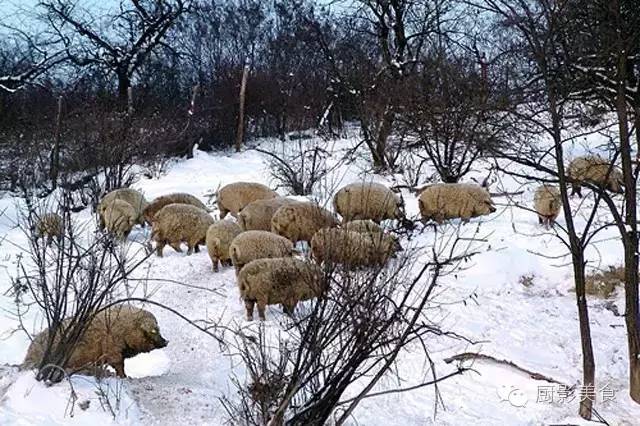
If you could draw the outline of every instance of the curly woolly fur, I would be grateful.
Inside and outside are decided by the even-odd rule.
[[[570,162],[568,169],[568,177],[574,180],[572,184],[572,195],[576,194],[582,198],[581,186],[581,182],[588,182],[599,186],[614,193],[622,193],[623,177],[621,170],[617,167],[612,165],[611,162],[599,156],[594,155],[577,157]]]
[[[238,213],[251,202],[262,199],[270,199],[280,196],[274,191],[263,184],[252,182],[236,182],[227,185],[219,189],[217,196],[217,202],[220,213],[220,218],[223,219],[228,213],[237,218]]]
[[[35,233],[35,238],[46,238],[46,244],[50,245],[54,239],[60,239],[64,233],[63,220],[59,214],[55,213],[46,213],[37,218]]]
[[[537,189],[534,195],[534,208],[538,215],[539,224],[549,227],[552,226],[560,211],[562,205],[561,202],[559,187],[551,185],[540,185]]]
[[[156,250],[156,254],[161,257],[165,245],[168,244],[177,251],[181,252],[180,246],[181,242],[185,242],[188,246],[187,255],[191,255],[194,250],[199,253],[199,244],[205,244],[206,236],[208,228],[215,222],[208,212],[194,206],[187,204],[170,204],[165,206],[157,212],[152,223],[153,230],[151,237],[157,243]]]
[[[273,215],[271,223],[271,228],[272,232],[285,237],[295,243],[299,241],[310,241],[315,233],[321,228],[338,226],[339,222],[331,212],[311,202],[297,202],[280,207]]]
[[[276,197],[276,198],[256,200],[246,205],[238,214],[238,222],[243,231],[254,230],[258,230],[271,231],[271,220],[277,209],[283,206],[297,202],[294,200],[282,197]]]
[[[252,230],[240,233],[231,243],[229,247],[229,255],[235,268],[237,275],[245,265],[254,260],[259,259],[266,258],[287,257],[292,256],[295,252],[293,243],[286,238],[267,231]]]
[[[214,273],[219,270],[218,264],[220,263],[224,266],[225,264],[229,266],[232,264],[229,252],[229,247],[234,238],[239,235],[242,231],[238,224],[229,220],[221,220],[209,226],[206,235],[206,244],[209,255],[212,262]]]
[[[424,220],[433,220],[439,224],[443,223],[445,219],[461,218],[464,222],[468,222],[470,218],[491,214],[496,211],[496,209],[487,190],[478,185],[465,183],[439,183],[426,187],[419,196],[419,204],[420,212]]]
[[[402,210],[403,203],[400,197],[384,185],[370,182],[363,182],[361,183],[353,183],[345,186],[336,193],[333,199],[335,211],[342,216],[343,221],[350,221],[356,219],[370,219],[379,224],[382,220],[389,219],[401,219],[405,216]]]
[[[105,225],[103,213],[111,201],[117,199],[122,200],[130,204],[135,209],[136,215],[136,223],[142,225],[146,224],[145,223],[143,212],[148,205],[148,203],[143,194],[136,190],[129,188],[122,188],[110,192],[103,197],[98,206],[97,212],[99,216],[101,230]]]
[[[296,304],[301,301],[321,296],[325,288],[322,271],[318,265],[295,258],[284,257],[280,258],[257,259],[250,262],[241,270],[237,278],[240,295],[245,304],[247,320],[252,320],[255,303],[257,306],[260,320],[265,320],[265,309],[267,305],[282,304],[285,311],[290,314],[294,311]]]
[[[125,240],[136,223],[137,219],[137,215],[135,209],[127,202],[120,199],[115,199],[108,203],[103,211],[103,215],[105,227],[106,230],[121,240]]]
[[[371,234],[358,232],[337,228],[326,228],[318,231],[311,240],[311,252],[313,257],[318,263],[327,262],[333,264],[341,264],[351,268],[364,267],[384,264],[388,259],[394,256],[397,250],[397,242],[391,238],[382,238],[378,235],[376,241]]]
[[[341,229],[360,233],[369,238],[374,244],[382,249],[385,247],[393,247],[395,251],[401,251],[402,248],[396,236],[385,232],[381,226],[370,220],[354,220],[342,224]]]
[[[151,224],[156,213],[163,207],[169,204],[185,204],[192,205],[208,212],[209,210],[206,205],[193,195],[185,193],[172,193],[166,195],[160,196],[154,199],[143,211],[143,215],[147,223]]]
[[[132,357],[138,354],[167,346],[168,342],[161,336],[155,316],[146,310],[128,306],[116,306],[100,312],[93,317],[72,352],[66,367],[67,373],[81,372],[91,374],[104,374],[103,366],[108,365],[115,369],[117,376],[126,377],[124,369],[124,359]],[[35,337],[28,349],[26,356],[21,366],[22,369],[32,369],[40,366],[49,336],[49,330],[46,329]],[[69,325],[70,320],[66,319],[63,323],[63,328]],[[59,335],[54,341],[59,341]]]
[[[341,225],[341,228],[352,231],[356,232],[365,233],[383,233],[384,231],[382,227],[378,224],[371,220],[354,220],[346,222]]]

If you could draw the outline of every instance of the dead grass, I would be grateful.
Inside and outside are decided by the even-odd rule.
[[[528,273],[530,274],[525,274],[521,275],[518,279],[518,283],[525,287],[525,288],[529,288],[533,286],[534,284],[534,280],[536,279],[536,275],[533,273]]]
[[[596,271],[586,276],[586,283],[585,288],[586,294],[606,299],[612,295],[618,287],[624,287],[624,266],[608,266],[607,269],[600,271]]]

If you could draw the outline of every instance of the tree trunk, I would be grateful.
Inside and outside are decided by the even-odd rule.
[[[616,109],[618,121],[620,142],[620,153],[622,164],[625,205],[625,215],[624,232],[622,236],[625,256],[625,305],[626,311],[625,316],[629,353],[630,395],[635,402],[640,403],[640,324],[638,304],[639,300],[638,287],[638,235],[636,185],[631,154],[627,107],[623,74],[619,75],[616,102]],[[622,59],[619,65],[619,72],[625,65],[625,55],[621,55]]]
[[[392,165],[388,163],[387,154],[387,143],[392,131],[395,115],[391,106],[387,105],[383,114],[377,134],[375,146],[376,156],[379,161],[379,167],[383,170],[389,169]]]
[[[117,70],[118,86],[118,101],[120,108],[124,111],[128,108],[129,104],[129,90],[131,86],[131,78],[127,75],[126,70]]]
[[[55,127],[54,144],[51,154],[50,165],[50,177],[51,181],[52,189],[56,189],[57,185],[59,169],[59,156],[61,140],[61,128],[62,114],[63,98],[61,95],[58,99],[57,111]]]
[[[375,169],[383,169],[384,158],[380,158],[378,151],[377,152],[374,136],[374,132],[372,132],[372,125],[369,121],[369,117],[367,114],[366,109],[363,105],[360,115],[360,121],[361,130],[363,134],[363,139],[369,150],[372,156],[373,164]]]
[[[249,71],[249,65],[245,64],[243,71],[240,90],[239,99],[239,106],[238,123],[236,139],[235,151],[240,153],[244,137],[244,118],[245,110],[246,88]]]
[[[579,254],[572,256],[573,260],[574,277],[576,288],[576,298],[578,309],[581,343],[583,358],[583,376],[582,385],[587,389],[595,389],[595,364],[591,338],[588,309],[585,292],[585,264],[581,248]],[[579,415],[586,420],[590,420],[592,416],[593,403],[595,398],[595,392],[592,394],[587,393],[582,401],[580,401],[579,411]]]
[[[637,166],[640,166],[640,109],[640,99],[636,101],[638,105],[634,109],[634,124],[636,140],[636,158]]]
[[[447,172],[445,172],[441,177],[443,182],[446,183],[457,183],[460,177],[452,175]]]
[[[548,96],[552,118],[553,135],[558,173],[560,193],[572,258],[576,298],[577,302],[583,364],[583,376],[582,385],[591,389],[595,389],[595,364],[591,338],[588,310],[585,291],[585,267],[583,246],[576,232],[569,200],[565,175],[560,117],[555,97],[552,93]],[[579,414],[582,418],[590,420],[592,416],[593,399],[585,398],[580,402]],[[555,90],[551,87],[550,92]]]

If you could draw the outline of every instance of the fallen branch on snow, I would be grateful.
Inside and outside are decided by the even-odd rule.
[[[574,389],[574,386],[569,386],[551,377],[523,368],[511,361],[502,359],[498,359],[492,356],[484,354],[466,352],[444,359],[445,363],[449,364],[455,361],[464,361],[472,359],[478,359],[491,361],[499,364],[506,365],[526,374],[533,379],[566,386],[570,389]]]

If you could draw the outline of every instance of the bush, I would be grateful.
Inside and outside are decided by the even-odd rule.
[[[328,142],[317,137],[305,138],[299,137],[293,140],[283,142],[278,153],[257,148],[256,150],[268,156],[268,162],[272,179],[276,182],[277,188],[285,188],[291,195],[308,195],[312,194],[318,183],[322,181],[331,170],[327,167],[327,160],[331,155],[327,148]]]
[[[610,265],[607,269],[589,274],[585,277],[585,292],[590,295],[605,299],[610,297],[614,293],[617,288],[624,286],[625,279],[624,276],[624,266],[614,266]]]
[[[262,326],[251,332],[243,328],[236,343],[237,353],[247,370],[246,380],[235,379],[238,395],[238,400],[224,399],[223,403],[232,422],[250,425],[283,425],[308,425],[325,424],[332,419],[339,424],[345,421],[362,400],[376,395],[372,390],[380,380],[394,374],[398,353],[409,348],[425,352],[428,360],[428,338],[429,334],[461,337],[442,331],[427,315],[440,278],[455,271],[471,255],[466,244],[462,254],[456,256],[458,239],[452,244],[437,240],[428,263],[415,269],[419,251],[407,249],[397,258],[383,266],[355,269],[323,263],[327,291],[323,296],[298,306],[297,311],[281,320],[286,333],[272,333],[269,327]],[[446,375],[427,380],[417,387],[434,385],[439,381],[464,372],[467,368],[460,367]],[[348,398],[343,398],[348,388],[356,391]],[[389,390],[381,393],[391,393],[397,390]]]
[[[488,84],[476,69],[476,63],[470,58],[458,58],[435,55],[425,60],[421,75],[413,81],[415,92],[410,94],[402,119],[404,127],[417,137],[417,142],[411,146],[418,149],[417,154],[430,161],[440,176],[441,182],[454,183],[468,173],[477,159],[500,144],[506,122],[499,112],[499,90],[489,90]]]
[[[129,276],[147,257],[131,262],[126,252],[117,246],[109,235],[87,234],[87,230],[73,222],[70,216],[70,193],[62,193],[60,206],[48,212],[38,208],[31,201],[29,210],[21,220],[21,227],[29,239],[28,258],[18,264],[19,274],[13,281],[16,312],[19,317],[35,303],[41,314],[49,331],[49,338],[44,347],[42,360],[38,366],[37,380],[56,383],[64,379],[66,364],[75,346],[85,331],[93,316],[108,304],[119,298],[125,298],[126,281]],[[38,218],[49,212],[56,212],[62,219],[62,236],[50,245],[36,234]]]

